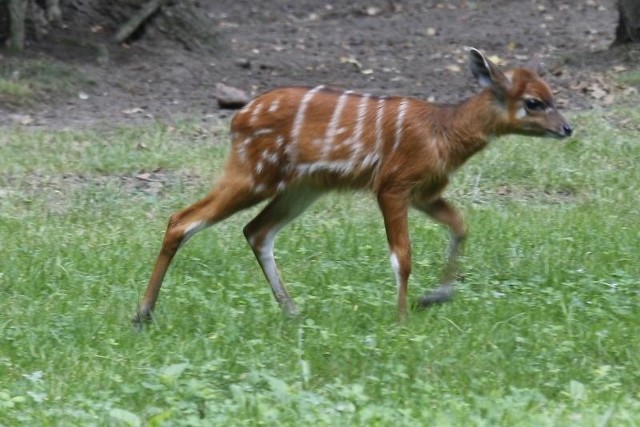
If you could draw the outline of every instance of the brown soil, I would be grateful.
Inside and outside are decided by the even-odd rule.
[[[11,123],[10,114],[29,115],[34,121],[29,125],[48,128],[106,126],[156,120],[171,121],[186,117],[212,121],[231,116],[230,112],[218,109],[214,87],[219,81],[255,94],[276,86],[324,84],[381,94],[402,94],[444,102],[457,101],[477,91],[477,86],[467,69],[465,47],[474,46],[499,59],[505,67],[523,64],[534,54],[541,55],[549,72],[546,77],[557,92],[557,97],[563,107],[569,110],[585,109],[615,92],[609,74],[637,66],[638,50],[625,47],[608,50],[614,35],[618,15],[611,0],[570,1],[566,0],[466,0],[444,1],[414,0],[356,0],[349,2],[334,2],[326,0],[280,0],[261,2],[242,0],[201,1],[220,33],[219,40],[212,52],[190,52],[151,33],[128,46],[109,46],[109,62],[101,65],[91,43],[59,43],[70,35],[96,41],[108,36],[89,32],[94,22],[74,23],[74,29],[56,30],[43,40],[28,47],[27,55],[68,63],[91,82],[80,89],[84,94],[51,99],[36,107],[9,111],[0,104],[0,123]]]

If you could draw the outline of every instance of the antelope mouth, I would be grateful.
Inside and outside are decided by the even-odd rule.
[[[554,131],[548,131],[546,135],[548,137],[550,137],[556,139],[566,139],[570,137],[571,135],[571,133],[567,133]]]

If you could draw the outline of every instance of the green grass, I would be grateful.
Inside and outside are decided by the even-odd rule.
[[[640,69],[632,69],[621,74],[616,80],[620,83],[624,85],[632,86],[636,87],[640,87]]]
[[[13,58],[5,58],[0,64],[0,103],[13,107],[34,105],[41,102],[51,96],[70,95],[81,85],[85,85],[90,82],[70,66],[60,63],[35,59]]]
[[[395,292],[381,218],[371,197],[358,194],[330,195],[281,233],[275,249],[282,273],[303,313],[299,320],[283,318],[240,230],[257,211],[253,208],[197,236],[180,252],[165,282],[153,325],[138,334],[129,322],[148,278],[169,214],[202,196],[219,171],[228,145],[225,129],[208,129],[192,124],[117,129],[107,133],[5,129],[0,135],[0,426],[51,425],[196,425],[531,426],[636,426],[640,424],[640,341],[639,325],[640,271],[640,172],[637,133],[614,123],[640,124],[640,115],[634,110],[616,110],[603,119],[597,113],[572,117],[577,136],[568,141],[510,138],[496,142],[457,173],[447,194],[464,211],[471,233],[464,261],[465,278],[453,303],[411,315],[404,325],[395,324]],[[410,216],[415,265],[409,292],[413,299],[436,284],[448,239],[444,230],[416,213]]]

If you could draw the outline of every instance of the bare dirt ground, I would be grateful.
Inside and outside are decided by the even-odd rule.
[[[558,102],[567,110],[587,109],[596,104],[607,105],[615,102],[621,89],[612,76],[636,66],[640,53],[637,48],[608,49],[613,38],[617,16],[613,0],[570,1],[566,0],[463,0],[445,1],[411,0],[358,0],[347,2],[324,0],[275,0],[260,2],[245,0],[201,1],[219,32],[218,43],[208,52],[190,52],[151,33],[127,46],[109,45],[109,62],[99,64],[97,52],[88,43],[60,43],[66,32],[97,41],[108,36],[90,31],[100,22],[75,22],[72,29],[58,29],[42,40],[29,46],[27,56],[68,63],[88,80],[76,94],[63,97],[46,97],[36,106],[18,109],[0,105],[0,124],[16,124],[15,115],[29,115],[29,126],[49,128],[82,128],[176,120],[186,117],[215,122],[233,113],[218,108],[214,88],[219,82],[242,89],[253,95],[277,86],[323,84],[381,94],[401,94],[442,102],[455,102],[477,91],[477,86],[467,69],[465,46],[476,46],[505,67],[523,64],[534,54],[540,54],[548,70],[546,77],[557,92]]]

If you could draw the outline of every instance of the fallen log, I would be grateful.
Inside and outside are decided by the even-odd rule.
[[[130,19],[119,28],[114,37],[115,43],[122,43],[125,41],[143,25],[147,19],[157,11],[163,4],[164,0],[150,0],[136,13],[132,15]]]

